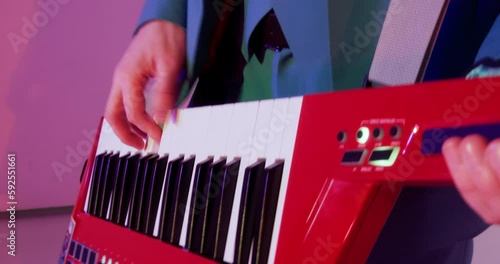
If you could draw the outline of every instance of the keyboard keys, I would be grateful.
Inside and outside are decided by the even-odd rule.
[[[145,181],[147,169],[157,157],[157,155],[149,154],[140,159],[138,167],[135,176],[135,180],[133,186],[132,184],[133,189],[131,203],[129,218],[129,223],[128,227],[135,231],[139,230],[139,222],[140,214],[142,207],[142,197],[144,190]]]
[[[254,231],[258,218],[256,218],[256,213],[261,209],[263,192],[265,181],[265,173],[264,175],[265,160],[262,159],[256,162],[247,168],[246,167],[240,204],[238,221],[234,259],[234,263],[248,263],[249,260]]]
[[[209,170],[209,178],[207,187],[204,188],[207,198],[204,206],[206,209],[203,218],[203,236],[201,245],[202,249],[202,254],[208,257],[213,258],[215,255],[215,242],[218,220],[218,213],[220,210],[220,202],[222,190],[222,187],[219,183],[223,173],[224,166],[226,163],[226,157],[221,157],[219,160],[210,165]]]
[[[257,211],[255,217],[257,221],[254,232],[254,239],[252,257],[252,263],[267,263],[269,255],[270,246],[273,232],[275,218],[283,171],[284,165],[284,160],[279,160],[264,170],[265,179],[262,203],[258,208],[261,209]]]
[[[120,198],[122,194],[123,190],[123,182],[126,172],[127,164],[129,156],[130,158],[131,153],[127,153],[127,154],[119,158],[118,173],[113,185],[114,186],[114,190],[111,199],[111,204],[109,220],[114,223],[118,223],[119,210],[120,202]]]
[[[75,255],[73,256],[77,259],[80,259],[80,257],[82,250],[82,245],[78,243],[76,247]]]
[[[76,245],[75,241],[71,241],[70,243],[69,252],[68,250],[69,254],[68,252],[69,255],[74,256],[76,247]]]
[[[283,131],[283,138],[279,158],[284,160],[283,174],[280,189],[273,230],[268,263],[274,263],[279,235],[285,200],[290,174],[291,164],[299,122],[302,105],[302,97],[292,97],[289,101],[286,112],[277,113],[278,123],[277,127],[282,127],[282,129],[278,129],[278,131]]]
[[[194,156],[193,168],[199,163],[205,160],[209,156],[205,147],[207,144],[207,134],[211,119],[212,113],[212,106],[207,106],[205,107],[187,109],[183,109],[179,114],[179,119],[183,124],[184,129],[180,137],[179,141],[182,146],[182,153],[184,153],[186,157],[192,155]],[[189,181],[189,184],[187,194],[179,193],[182,195],[176,211],[176,218],[182,217],[181,232],[177,244],[182,247],[186,246],[187,235],[189,215],[189,208],[191,208],[191,204],[193,192],[195,169],[189,169],[193,172],[188,176],[184,176],[188,172],[183,170],[183,181]],[[174,231],[174,241],[177,241],[176,235]],[[185,179],[187,177],[190,179]]]
[[[238,221],[238,216],[243,183],[243,177],[246,167],[255,162],[249,160],[250,155],[251,139],[252,139],[257,117],[257,113],[259,108],[259,102],[249,102],[247,103],[235,104],[232,118],[230,131],[226,145],[226,157],[240,158],[240,164],[233,203],[231,210],[231,216],[227,234],[226,245],[224,251],[224,257],[223,261],[230,263],[233,261],[234,257],[236,237],[236,233]]]
[[[89,250],[86,246],[83,250],[81,258],[81,260],[83,263],[87,263],[87,259],[89,254]]]
[[[176,195],[176,191],[177,183],[181,173],[181,164],[183,160],[183,156],[180,156],[175,159],[169,162],[167,170],[166,180],[165,182],[163,199],[161,205],[162,213],[161,211],[160,226],[160,239],[165,242],[171,242],[172,238],[173,223],[174,223],[173,215],[174,215],[173,211],[175,208],[174,198]]]
[[[214,244],[214,259],[218,261],[222,262],[224,257],[224,252],[226,244],[231,216],[232,205],[234,201],[237,179],[241,161],[239,158],[235,158],[234,160],[226,164],[223,169],[224,174],[222,176],[219,180],[219,186],[222,186],[222,191],[220,195],[220,199],[216,200],[218,208],[217,217],[217,223]]]
[[[176,191],[173,202],[174,203],[173,214],[172,218],[173,218],[172,238],[170,242],[174,244],[179,244],[181,235],[184,217],[187,215],[186,211],[186,205],[188,198],[189,189],[194,168],[195,156],[191,156],[183,161],[181,165],[181,173],[176,185]]]
[[[286,99],[177,110],[176,120],[170,119],[165,127],[158,153],[126,152],[127,148],[119,147],[120,152],[109,150],[109,145],[103,144],[101,148],[107,151],[96,156],[95,163],[88,193],[88,212],[95,211],[98,216],[135,231],[167,243],[182,247],[191,252],[219,262],[234,263],[271,263],[274,255],[290,168],[290,163],[300,110],[301,101]]]
[[[109,162],[104,174],[101,176],[102,180],[103,188],[103,194],[100,205],[99,203],[98,216],[102,219],[106,219],[108,212],[109,207],[111,200],[111,195],[114,188],[114,184],[116,179],[116,175],[118,171],[118,167],[119,163],[118,164],[119,153],[116,153],[109,157]]]
[[[152,190],[153,183],[154,177],[153,178],[159,155],[155,154],[147,161],[145,170],[144,175],[143,183],[142,192],[140,200],[138,215],[138,222],[136,230],[142,233],[145,233],[147,224],[148,212],[150,201],[150,197]]]
[[[149,203],[147,211],[146,228],[145,233],[148,235],[153,236],[154,232],[155,223],[157,216],[159,217],[158,211],[161,199],[161,194],[166,175],[169,156],[166,154],[158,160],[156,164],[155,168],[150,177],[152,177],[152,184],[150,190],[148,191],[149,195]]]
[[[204,194],[204,190],[209,184],[209,168],[213,161],[213,157],[208,157],[205,161],[201,162],[196,166],[194,183],[192,193],[191,202],[189,210],[189,215],[186,247],[191,251],[200,254],[202,247],[203,226],[207,197],[205,192]]]
[[[89,189],[87,193],[87,198],[85,206],[85,212],[93,214],[93,205],[95,202],[96,197],[97,193],[97,185],[98,179],[97,181],[97,176],[100,172],[102,164],[103,156],[107,154],[108,153],[104,152],[96,156],[95,159],[93,171],[91,178],[90,183]]]
[[[89,260],[88,263],[96,263],[97,257],[97,253],[95,251],[91,251],[89,256]]]
[[[139,161],[142,156],[138,153],[133,156],[127,159],[124,178],[123,176],[123,181],[118,183],[122,186],[121,189],[123,190],[120,195],[118,211],[118,224],[122,226],[126,226],[128,219],[130,204],[131,206],[133,188],[137,173],[137,169],[139,165]]]
[[[101,202],[102,204],[104,185],[104,179],[106,176],[106,174],[109,162],[109,157],[114,153],[109,153],[105,155],[104,154],[100,168],[97,174],[96,175],[96,183],[95,187],[96,193],[93,200],[91,214],[95,216],[98,216],[100,208],[99,209]]]

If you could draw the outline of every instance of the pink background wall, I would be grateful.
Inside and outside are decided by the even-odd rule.
[[[55,4],[45,22],[39,12],[48,13],[40,7],[37,0],[1,0],[0,5],[0,151],[0,171],[6,171],[5,154],[13,152],[17,154],[17,193],[18,209],[42,208],[73,205],[78,189],[80,172],[84,161],[87,157],[91,140],[86,134],[92,134],[103,111],[110,86],[113,69],[128,44],[144,0],[131,1],[109,0],[104,1],[90,0],[85,1],[69,0],[41,0]],[[6,224],[5,216],[0,217],[0,263],[54,263],[59,255],[65,231],[68,225],[69,213],[44,213],[37,215],[20,217],[18,228],[18,256],[12,259],[5,254]],[[474,264],[500,264],[500,254],[497,249],[500,242],[500,227],[493,227],[477,239],[477,246]],[[23,32],[24,19],[32,21],[35,14],[40,19],[36,34],[28,31]],[[0,180],[0,211],[5,212],[6,180]],[[8,39],[14,34],[24,38],[27,43],[21,43],[17,50]],[[52,166],[59,165],[59,174]]]
[[[113,68],[118,61],[129,41],[143,4],[143,0],[129,1],[110,0],[104,1],[90,0],[86,1],[68,0],[40,0],[45,3],[52,3],[51,8],[44,8],[35,0],[25,0],[19,1],[7,0],[0,3],[0,99],[0,152],[2,156],[14,152],[17,156],[17,191],[18,209],[22,209],[71,205],[75,200],[79,182],[79,178],[84,161],[87,157],[99,119],[103,112],[110,87]],[[7,181],[0,181],[0,197],[5,198]],[[15,46],[10,42],[15,33],[22,40]],[[0,171],[6,171],[6,162],[0,162]],[[30,28],[25,21],[29,21],[35,25]],[[0,203],[0,209],[4,207],[5,203]]]

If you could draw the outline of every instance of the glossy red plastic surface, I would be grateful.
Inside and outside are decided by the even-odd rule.
[[[305,119],[315,118],[322,121],[323,126],[315,126],[322,131],[316,134],[322,145],[329,146],[321,154],[325,157],[322,162],[330,162],[335,169],[331,172],[337,179],[391,182],[401,182],[408,185],[446,184],[451,182],[450,174],[441,154],[425,155],[421,153],[422,141],[427,149],[435,149],[442,140],[442,133],[437,133],[430,139],[423,140],[423,132],[431,129],[458,128],[470,125],[500,124],[500,78],[491,78],[432,82],[410,86],[373,88],[361,91],[353,91],[334,93],[304,97]],[[400,151],[393,165],[388,167],[369,165],[368,160],[369,155],[374,148],[385,146],[400,147]],[[368,153],[364,162],[359,165],[341,165],[340,162],[346,150],[366,149]],[[368,127],[370,135],[366,143],[361,144],[356,141],[356,133],[360,127]],[[401,125],[401,137],[396,140],[388,134],[393,125]],[[386,132],[381,140],[376,140],[371,133],[378,126]],[[347,135],[345,143],[338,142],[337,135],[340,131],[345,131]],[[310,145],[311,148],[322,148],[317,145]]]

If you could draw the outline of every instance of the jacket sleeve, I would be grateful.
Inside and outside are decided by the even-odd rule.
[[[482,44],[476,57],[476,61],[489,57],[493,59],[500,59],[500,15],[498,15],[488,34]]]
[[[162,20],[171,22],[179,25],[186,29],[187,0],[146,0],[134,34],[140,29],[143,25],[152,20]]]

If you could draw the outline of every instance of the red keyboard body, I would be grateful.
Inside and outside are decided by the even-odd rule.
[[[284,208],[276,253],[275,263],[344,263],[353,264],[365,262],[401,190],[403,185],[432,185],[453,184],[439,149],[445,137],[478,133],[482,133],[489,138],[500,138],[500,78],[442,81],[402,87],[379,88],[312,95],[303,97]],[[104,257],[107,263],[217,263],[212,260],[189,251],[85,213],[83,209],[89,186],[99,137],[99,132],[82,178],[80,191],[75,206],[63,256],[66,263],[99,263]],[[83,248],[95,253],[94,262],[90,262],[90,254],[82,261]],[[79,255],[75,257],[77,245],[81,247]]]

